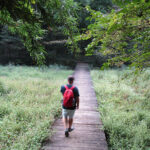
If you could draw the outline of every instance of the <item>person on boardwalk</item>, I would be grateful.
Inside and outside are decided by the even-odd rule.
[[[64,86],[65,85],[61,86],[61,92],[63,96],[62,109],[62,113],[63,121],[65,129],[65,136],[68,137],[69,135],[69,131],[70,133],[73,129],[73,126],[72,128],[74,114],[76,109],[79,109],[79,92],[77,87],[73,86],[74,78],[73,76],[69,76],[68,79],[68,84]]]

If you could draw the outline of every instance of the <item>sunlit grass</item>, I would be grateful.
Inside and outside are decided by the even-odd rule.
[[[52,133],[50,129],[55,117],[60,115],[61,110],[61,106],[60,101],[61,100],[60,87],[62,84],[66,83],[66,79],[69,74],[72,74],[72,71],[67,69],[63,67],[55,66],[51,66],[47,68],[43,68],[22,66],[14,66],[11,65],[7,66],[0,66],[0,149],[5,150],[36,150],[40,148],[42,140]]]
[[[93,70],[91,73],[93,80],[97,97],[99,104],[99,109],[104,126],[104,128],[107,138],[109,146],[109,149],[116,150],[150,150],[150,69],[147,69],[140,74],[136,75],[130,70],[106,70],[105,71]]]

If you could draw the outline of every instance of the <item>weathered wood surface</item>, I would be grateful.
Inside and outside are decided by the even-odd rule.
[[[78,63],[76,67],[74,74],[75,78],[75,86],[77,86],[79,90],[80,94],[80,108],[75,113],[74,123],[73,125],[75,129],[75,130],[71,132],[68,138],[65,137],[64,132],[64,128],[61,119],[59,119],[55,122],[54,127],[54,134],[43,147],[42,150],[106,150],[108,149],[105,137],[105,135],[102,129],[102,122],[101,122],[99,113],[97,110],[97,102],[96,97],[92,83],[91,77],[90,76],[90,72],[87,64],[82,63]]]

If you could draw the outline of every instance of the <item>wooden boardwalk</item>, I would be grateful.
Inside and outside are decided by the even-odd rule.
[[[61,119],[59,119],[55,122],[54,127],[55,133],[47,143],[43,146],[42,150],[106,150],[108,149],[106,141],[104,132],[101,130],[102,126],[102,122],[101,122],[99,113],[97,110],[97,101],[95,93],[93,87],[89,69],[88,70],[88,65],[83,63],[79,63],[76,67],[74,74],[75,78],[75,82],[74,85],[78,87],[80,95],[80,108],[75,113],[75,117],[73,127],[74,125],[75,130],[71,132],[68,138],[65,137],[64,132],[64,128]]]

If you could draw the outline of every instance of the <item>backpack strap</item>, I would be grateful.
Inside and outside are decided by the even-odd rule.
[[[75,87],[73,86],[69,89],[73,90]]]
[[[69,89],[67,85],[65,85],[65,89]]]

